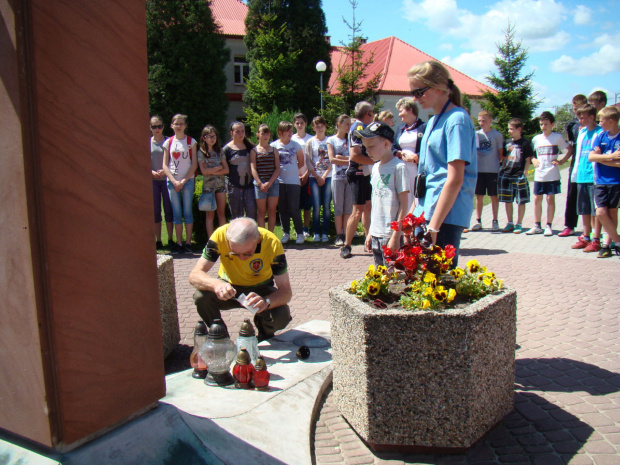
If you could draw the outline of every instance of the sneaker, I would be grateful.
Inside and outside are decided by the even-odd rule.
[[[559,237],[565,237],[574,235],[575,231],[571,228],[565,227],[563,231],[558,234]]]
[[[340,253],[341,258],[347,259],[348,258],[352,257],[352,254],[351,247],[346,245],[341,248]]]
[[[342,247],[344,244],[344,239],[345,239],[344,235],[338,235],[336,238],[334,246]]]
[[[612,252],[611,248],[607,245],[602,245],[597,256],[597,258],[608,258],[612,256]]]
[[[590,241],[589,239],[585,237],[585,235],[581,234],[583,235],[579,236],[577,241],[575,244],[571,245],[571,249],[584,249],[589,245]]]
[[[305,240],[305,238],[303,234],[299,234],[301,235],[297,235],[296,240],[296,244],[299,245],[304,244]]]
[[[321,238],[321,242],[328,242],[329,240],[328,236],[327,234],[323,234]]]
[[[158,250],[163,248],[163,243],[160,241],[156,241],[156,249]]]
[[[497,220],[493,220],[492,223],[492,231],[497,231],[501,228],[499,228],[499,224]]]
[[[281,243],[284,244],[288,243],[288,242],[290,239],[290,234],[288,233],[284,233],[281,239]]]
[[[553,233],[552,229],[550,225],[546,225],[545,229],[544,230],[544,236],[546,236],[548,237],[553,235]]]
[[[583,247],[583,252],[589,253],[593,252],[597,252],[601,250],[601,243],[599,239],[594,239],[588,243],[584,249]]]
[[[542,234],[543,233],[543,229],[537,226],[532,227],[534,228],[529,229],[526,233],[528,235]]]
[[[316,242],[320,242],[321,240],[321,238],[320,234],[314,234],[313,241]]]
[[[170,254],[178,254],[182,252],[183,250],[183,249],[182,245],[174,243],[170,246]]]
[[[481,222],[477,222],[469,229],[472,231],[478,231],[482,230],[482,226]]]
[[[516,224],[514,228],[513,233],[517,234],[521,234],[523,232],[523,228],[521,224]]]
[[[304,238],[309,238],[310,236],[309,229],[307,228],[303,228],[303,234]]]
[[[515,228],[513,223],[508,223],[502,230],[501,232],[506,233],[513,232]]]
[[[184,253],[193,254],[193,250],[191,244],[186,243],[186,244],[183,245],[183,251]]]

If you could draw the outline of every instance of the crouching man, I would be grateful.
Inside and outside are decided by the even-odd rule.
[[[237,299],[244,293],[246,297],[245,305],[255,309],[254,323],[257,329],[257,337],[259,341],[273,337],[276,331],[284,329],[291,320],[289,304],[292,294],[283,246],[278,238],[267,229],[259,228],[254,220],[246,217],[232,220],[229,224],[219,227],[209,239],[201,257],[190,274],[189,281],[197,290],[193,296],[199,315],[209,327],[215,319],[221,319],[220,311],[243,307]],[[212,278],[206,274],[220,258],[219,278]]]

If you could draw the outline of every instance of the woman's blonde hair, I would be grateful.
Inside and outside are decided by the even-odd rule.
[[[421,82],[426,86],[440,89],[449,93],[449,98],[453,104],[460,107],[462,106],[461,93],[459,89],[451,78],[450,74],[445,66],[439,62],[435,61],[426,61],[415,65],[409,70],[408,77],[415,79]]]
[[[415,116],[419,116],[419,111],[418,106],[414,99],[411,97],[405,97],[401,99],[396,103],[396,107],[400,112],[401,108],[406,110],[407,111],[411,110]]]
[[[384,110],[374,117],[373,121],[377,122],[375,121],[385,122],[386,119],[390,118],[394,119],[394,116],[392,112],[385,110]]]

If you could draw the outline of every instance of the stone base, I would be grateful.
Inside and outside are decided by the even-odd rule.
[[[389,445],[457,449],[470,447],[513,409],[516,327],[516,291],[507,289],[482,299],[467,308],[442,312],[409,312],[401,310],[376,310],[341,288],[331,289],[334,400],[342,414],[361,437],[369,444],[382,448]]]
[[[168,356],[177,346],[180,340],[180,332],[178,318],[174,272],[173,258],[169,255],[157,255],[157,259],[159,290],[160,308],[162,327],[162,338],[164,358]]]

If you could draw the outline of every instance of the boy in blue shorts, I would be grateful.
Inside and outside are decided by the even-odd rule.
[[[533,154],[530,143],[522,136],[523,124],[522,120],[518,118],[512,118],[508,123],[508,132],[511,138],[506,142],[505,149],[506,156],[502,162],[498,177],[498,186],[499,202],[505,203],[508,224],[501,231],[506,233],[513,232],[517,234],[522,233],[522,223],[525,212],[526,205],[530,200],[530,194],[529,183],[526,176]],[[518,207],[516,227],[513,222],[513,203],[515,199]]]
[[[540,126],[542,133],[531,139],[535,155],[531,163],[535,166],[534,188],[535,226],[525,233],[529,235],[544,233],[545,236],[553,236],[552,225],[555,210],[555,195],[561,192],[559,165],[564,163],[571,157],[573,150],[560,134],[553,132],[555,120],[554,115],[545,110],[539,117]],[[543,195],[547,195],[547,222],[544,231],[541,226]],[[558,156],[566,149],[566,155],[558,161]]]
[[[606,258],[612,256],[611,243],[613,239],[616,254],[620,254],[620,238],[617,233],[618,207],[620,200],[620,129],[619,125],[620,111],[616,106],[608,106],[599,111],[600,123],[603,130],[596,138],[592,145],[593,149],[589,156],[589,161],[594,162],[594,196],[597,217],[607,234],[606,242],[599,251],[598,258]]]

